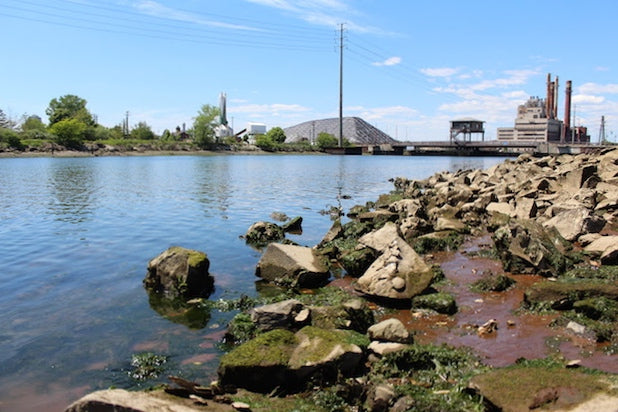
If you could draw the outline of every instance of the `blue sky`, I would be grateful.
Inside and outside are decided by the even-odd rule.
[[[559,77],[559,117],[563,118],[565,81],[572,80],[576,123],[587,126],[594,142],[598,139],[601,116],[605,115],[607,137],[616,142],[618,130],[618,55],[616,51],[618,2],[611,0],[480,1],[348,0],[3,0],[0,4],[0,36],[4,55],[0,67],[0,108],[13,117],[34,113],[46,119],[45,110],[51,99],[73,93],[87,100],[87,107],[105,127],[119,124],[128,110],[131,125],[144,121],[158,133],[186,123],[188,127],[203,104],[217,105],[220,92],[228,93],[228,118],[237,132],[249,122],[285,127],[309,120],[339,116],[339,26],[344,23],[344,116],[359,116],[399,140],[447,140],[450,120],[468,116],[486,121],[486,138],[494,139],[497,127],[512,127],[518,106],[530,96],[544,96],[547,72]]]

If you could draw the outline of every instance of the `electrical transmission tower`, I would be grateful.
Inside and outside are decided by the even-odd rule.
[[[606,140],[605,127],[605,117],[603,116],[602,115],[601,122],[599,133],[599,139],[598,143],[599,145],[604,144]]]

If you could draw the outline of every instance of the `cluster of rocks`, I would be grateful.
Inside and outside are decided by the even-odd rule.
[[[433,291],[432,284],[440,278],[440,269],[428,263],[424,253],[431,249],[454,247],[456,239],[464,234],[492,233],[495,253],[508,272],[541,274],[552,279],[531,288],[525,296],[528,303],[548,302],[551,307],[595,307],[595,302],[582,302],[596,297],[618,303],[617,282],[567,286],[556,279],[577,264],[598,267],[618,264],[618,150],[575,156],[566,155],[537,158],[526,154],[488,169],[438,173],[424,180],[394,179],[395,192],[381,197],[376,203],[352,208],[347,224],[337,219],[320,244],[312,248],[285,243],[285,229],[274,223],[258,222],[244,235],[249,243],[267,246],[256,268],[256,276],[293,290],[325,286],[334,270],[343,270],[355,279],[352,286],[360,296],[389,305],[430,308],[441,313],[452,314],[457,311],[457,304],[450,295]],[[401,322],[393,318],[376,323],[366,299],[350,296],[339,303],[323,305],[308,304],[296,299],[255,307],[243,315],[250,317],[252,337],[223,356],[218,370],[220,386],[241,388],[264,393],[293,393],[314,386],[329,386],[344,378],[361,376],[371,362],[410,347],[413,339]],[[213,287],[206,256],[198,252],[173,248],[151,262],[145,284],[147,288],[174,298],[208,297]],[[392,384],[364,382],[363,392],[374,410],[404,410],[415,401],[407,396],[397,396]],[[296,218],[293,228],[299,230],[301,220]]]

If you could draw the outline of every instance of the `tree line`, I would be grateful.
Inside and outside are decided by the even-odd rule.
[[[220,143],[214,133],[219,119],[219,108],[208,104],[203,105],[198,111],[190,128],[186,130],[177,127],[173,132],[167,129],[158,137],[146,122],[140,122],[131,128],[124,121],[112,127],[106,127],[98,123],[96,117],[88,109],[86,100],[76,95],[68,94],[51,100],[44,113],[48,116],[48,124],[44,123],[42,118],[36,115],[24,115],[19,119],[12,119],[0,108],[0,144],[18,150],[24,150],[28,145],[40,146],[41,142],[48,142],[68,149],[81,150],[87,142],[107,142],[111,144],[127,141],[160,141],[165,142],[186,141],[204,149],[211,149],[220,144],[235,144],[240,142],[240,138],[232,135]],[[291,150],[318,150],[337,145],[337,139],[330,134],[320,133],[313,148],[308,142],[292,145],[284,144],[286,139],[284,130],[279,127],[273,127],[266,134],[255,136],[255,145],[266,151]]]

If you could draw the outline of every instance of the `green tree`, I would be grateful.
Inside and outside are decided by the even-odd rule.
[[[139,122],[138,125],[133,128],[130,133],[130,137],[133,139],[142,140],[152,140],[156,137],[150,126],[145,122]]]
[[[58,99],[55,98],[51,100],[47,109],[46,108],[46,113],[49,117],[49,125],[51,126],[60,121],[67,119],[76,119],[82,122],[87,126],[94,126],[95,122],[93,117],[86,107],[87,102],[86,100],[75,95],[68,94],[63,96]]]
[[[215,134],[214,129],[217,124],[217,122],[219,115],[219,109],[215,106],[206,104],[202,106],[198,113],[198,115],[194,118],[193,127],[194,140],[197,145],[202,148],[208,148],[215,144]]]
[[[255,138],[255,145],[259,147],[261,149],[267,151],[275,151],[278,145],[277,143],[273,142],[273,140],[267,135],[256,135]]]
[[[338,146],[338,140],[334,135],[324,132],[320,132],[318,135],[316,142],[317,145],[320,149],[324,149],[330,147],[334,147]]]
[[[22,131],[26,132],[29,131],[35,131],[44,132],[46,129],[46,125],[42,121],[41,117],[34,115],[29,116],[24,116],[24,120],[21,126]]]
[[[280,144],[284,143],[286,139],[286,136],[284,130],[280,127],[272,127],[266,134],[267,138],[268,136],[272,142]]]
[[[19,137],[18,133],[11,129],[2,127],[0,130],[0,142],[6,143],[10,147],[14,148],[18,150],[23,150],[24,146],[21,141]]]
[[[50,126],[50,131],[55,138],[56,143],[70,149],[79,149],[83,144],[85,134],[87,129],[87,125],[78,119],[72,118],[68,118],[57,122]]]

